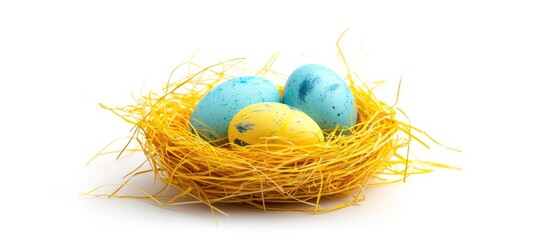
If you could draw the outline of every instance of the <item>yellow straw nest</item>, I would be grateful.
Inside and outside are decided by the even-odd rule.
[[[245,64],[243,59],[234,59],[206,67],[199,66],[191,61],[177,68],[188,69],[188,75],[172,83],[167,83],[162,92],[151,92],[137,100],[134,105],[109,109],[134,126],[131,139],[137,141],[150,166],[149,170],[130,172],[133,176],[153,171],[155,177],[165,183],[167,188],[176,189],[177,193],[164,200],[166,193],[144,194],[162,205],[203,203],[221,212],[215,205],[219,203],[244,203],[266,210],[292,210],[312,212],[325,212],[348,206],[364,200],[366,187],[401,181],[411,174],[430,172],[425,166],[438,164],[408,159],[410,140],[415,139],[426,145],[411,132],[424,133],[397,118],[407,119],[396,108],[377,99],[371,89],[350,70],[344,76],[354,96],[358,111],[358,120],[356,125],[341,134],[341,129],[324,133],[326,141],[322,144],[298,146],[264,143],[242,147],[226,143],[222,145],[210,143],[194,134],[189,123],[194,107],[203,96],[216,85],[235,76],[227,73],[231,69]],[[279,74],[269,69],[277,55],[257,71],[257,75]],[[127,181],[109,196],[117,196],[118,190],[127,185]]]

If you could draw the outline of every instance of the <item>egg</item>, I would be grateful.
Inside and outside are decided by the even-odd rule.
[[[336,128],[340,129],[343,127],[351,127],[355,125],[357,120],[357,110],[354,98],[352,92],[340,76],[338,76],[335,72],[324,66],[316,64],[307,64],[296,69],[289,77],[286,83],[283,94],[283,103],[297,108],[304,112],[317,122],[320,127],[324,130],[330,131]]]
[[[258,76],[243,76],[231,79],[222,83],[211,90],[198,102],[191,116],[190,121],[194,132],[207,140],[219,140],[227,137],[227,132],[230,122],[234,115],[244,108],[250,105],[261,102],[280,102],[280,94],[278,88],[266,78]]]
[[[323,132],[313,119],[300,110],[285,104],[271,102],[273,103],[259,103],[251,105],[243,109],[234,116],[229,125],[228,134],[229,141],[237,145],[244,146],[253,144],[268,143],[290,143],[294,145],[310,145],[324,142]]]

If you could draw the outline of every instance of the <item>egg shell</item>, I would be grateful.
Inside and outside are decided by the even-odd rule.
[[[307,64],[296,69],[289,77],[286,83],[283,95],[283,103],[296,107],[314,119],[323,130],[334,130],[338,125],[338,129],[345,127],[351,127],[355,125],[357,120],[357,110],[353,94],[342,78],[333,71],[324,66],[316,64]]]
[[[234,78],[222,83],[211,90],[198,102],[191,116],[191,124],[199,133],[199,135],[208,138],[205,140],[217,140],[227,137],[227,131],[230,122],[234,115],[244,108],[250,105],[261,102],[280,102],[280,94],[278,88],[266,78],[258,76],[243,76]]]
[[[228,133],[229,141],[241,146],[264,143],[286,144],[290,143],[296,145],[310,145],[324,142],[323,132],[313,119],[301,111],[288,105],[280,103],[257,103],[247,107],[238,112],[232,120],[229,126]]]

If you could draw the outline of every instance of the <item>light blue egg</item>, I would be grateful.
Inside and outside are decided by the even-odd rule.
[[[191,116],[191,124],[198,132],[201,137],[205,137],[205,140],[218,140],[227,137],[228,126],[234,115],[242,109],[250,105],[261,102],[280,102],[280,94],[277,87],[266,78],[258,76],[244,76],[231,79],[217,86],[208,92],[197,104]]]
[[[349,88],[340,76],[328,68],[317,64],[307,64],[296,69],[289,77],[284,89],[283,99],[283,103],[293,106],[303,111],[316,121],[319,126],[324,130],[333,130],[337,126],[339,130],[343,127],[351,127],[355,125],[357,120],[357,109],[353,95]]]

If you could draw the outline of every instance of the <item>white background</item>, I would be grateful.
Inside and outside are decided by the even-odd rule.
[[[363,1],[303,1],[288,2],[232,1],[173,1],[157,3],[138,1],[0,1],[0,157],[1,161],[0,184],[0,238],[48,237],[153,239],[240,238],[266,239],[334,237],[379,239],[413,237],[436,239],[485,237],[492,238],[507,236],[524,239],[547,239],[547,173],[549,165],[546,148],[548,129],[546,84],[548,80],[549,52],[547,31],[548,7],[541,1]],[[404,80],[399,106],[407,112],[413,124],[425,130],[447,145],[461,149],[461,154],[435,147],[431,150],[416,149],[417,156],[463,167],[463,171],[438,170],[433,174],[410,178],[408,182],[369,190],[367,200],[355,206],[322,215],[288,212],[264,212],[240,206],[225,206],[230,218],[218,214],[217,226],[205,206],[162,208],[148,201],[83,197],[78,194],[102,184],[121,182],[121,171],[135,164],[139,157],[116,161],[106,157],[85,168],[85,162],[112,139],[127,134],[130,127],[110,113],[99,108],[97,102],[113,105],[131,104],[131,94],[160,87],[174,67],[189,58],[194,50],[201,49],[219,58],[247,57],[262,64],[274,51],[286,56],[305,54],[314,62],[337,64],[334,44],[340,33],[351,26],[346,42],[362,43],[362,49],[352,49],[350,56],[365,58],[365,77],[370,80],[386,79],[392,87],[402,72]],[[305,59],[287,57],[277,70],[289,72]],[[379,94],[394,96],[394,87]]]

